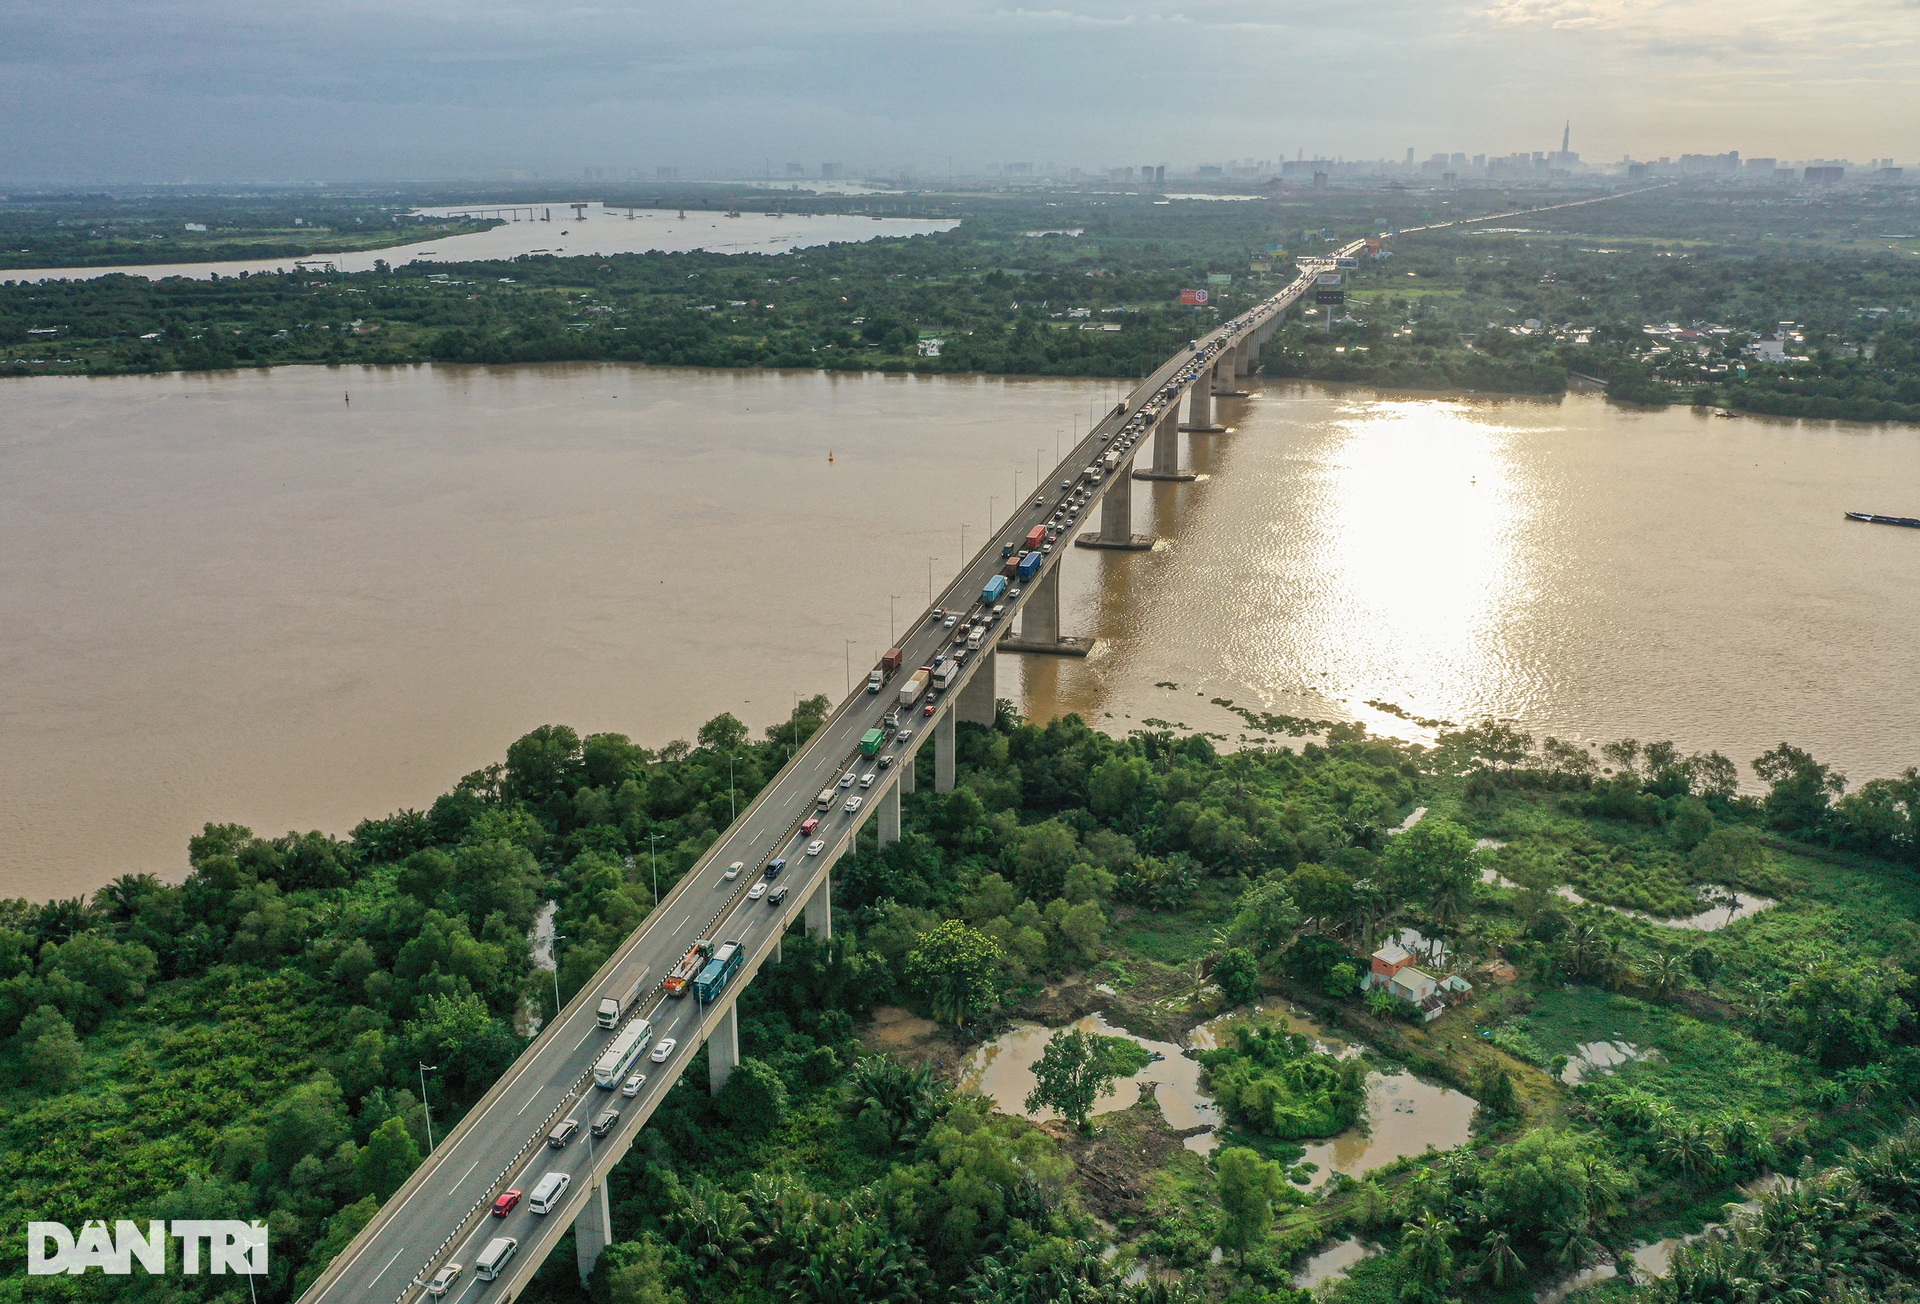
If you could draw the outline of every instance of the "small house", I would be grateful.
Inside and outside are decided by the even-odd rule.
[[[1417,1005],[1439,994],[1439,983],[1433,977],[1416,968],[1406,967],[1395,974],[1386,985],[1388,991],[1398,998]]]
[[[1388,942],[1370,955],[1371,969],[1369,986],[1383,986],[1404,968],[1412,964],[1414,956],[1396,942]]]

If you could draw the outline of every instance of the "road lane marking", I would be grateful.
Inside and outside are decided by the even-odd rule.
[[[595,1029],[590,1027],[586,1033],[580,1040],[576,1042],[573,1049],[577,1051],[581,1045],[584,1045],[585,1041],[591,1038],[594,1034]]]
[[[405,1252],[405,1247],[403,1246],[396,1250],[394,1254],[373,1278],[376,1282],[382,1277],[400,1255]]]
[[[480,1161],[477,1157],[475,1161],[452,1185],[456,1189],[474,1171]]]

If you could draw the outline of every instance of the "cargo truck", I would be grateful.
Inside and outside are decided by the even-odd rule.
[[[872,693],[879,693],[884,686],[885,672],[877,668],[870,671],[866,689]]]
[[[623,983],[617,983],[613,989],[601,999],[597,1008],[597,1019],[601,1027],[610,1029],[618,1025],[621,1018],[632,1009],[634,1003],[645,989],[648,968],[643,967],[635,976]]]
[[[890,675],[898,671],[902,666],[904,657],[902,649],[898,647],[888,648],[883,656],[881,664],[885,673]]]
[[[1046,540],[1045,525],[1037,525],[1030,530],[1025,539],[1025,547],[1030,551],[1039,549]]]
[[[1005,560],[1001,573],[1010,579],[1016,575],[1020,554],[1016,553]]]
[[[1008,582],[1005,576],[995,575],[986,584],[983,588],[981,598],[982,603],[989,606],[1000,601],[1004,596],[1008,587]]]
[[[693,984],[697,1001],[703,1004],[712,1003],[720,994],[743,963],[743,949],[739,941],[726,941],[719,946]]]
[[[969,630],[967,638],[967,646],[969,650],[980,650],[986,634],[986,627],[982,625],[975,625]]]
[[[694,943],[681,960],[677,963],[663,982],[663,989],[668,996],[677,998],[684,995],[691,983],[701,970],[712,950],[711,940],[704,939]]]
[[[868,756],[876,755],[884,743],[886,735],[882,729],[875,728],[865,731],[860,742],[860,750],[863,755]]]
[[[901,687],[898,699],[901,705],[912,705],[926,688],[932,674],[932,667],[923,665]],[[1004,585],[1004,581],[995,576],[995,581]]]
[[[933,683],[936,690],[945,691],[952,683],[957,676],[960,668],[960,662],[953,660],[948,660],[935,672]]]
[[[1044,555],[1036,549],[1025,554],[1021,559],[1017,572],[1017,578],[1023,583],[1032,580],[1037,574],[1044,559]]]

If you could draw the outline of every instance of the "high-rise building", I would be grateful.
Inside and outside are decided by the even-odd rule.
[[[821,179],[826,180],[839,179],[841,172],[841,164],[836,162],[822,162],[821,167]]]

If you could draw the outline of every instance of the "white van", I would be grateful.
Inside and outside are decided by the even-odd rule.
[[[490,1242],[476,1262],[475,1269],[476,1277],[481,1280],[494,1280],[517,1251],[518,1241],[510,1237],[499,1237]]]
[[[570,1175],[563,1172],[547,1172],[535,1187],[529,1200],[529,1208],[533,1213],[543,1215],[551,1212],[570,1185]]]

